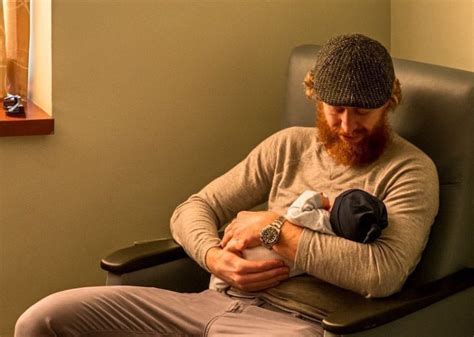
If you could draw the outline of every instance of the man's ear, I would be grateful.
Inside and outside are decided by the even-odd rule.
[[[305,92],[306,97],[310,100],[314,100],[315,99],[314,84],[314,74],[313,70],[311,70],[307,72],[303,81]]]

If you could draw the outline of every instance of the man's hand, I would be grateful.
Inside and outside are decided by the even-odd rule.
[[[289,269],[282,260],[273,259],[269,260],[252,261],[241,258],[237,253],[216,247],[213,247],[207,252],[206,259],[206,264],[212,273],[216,276],[222,279],[235,288],[243,291],[250,292],[257,291],[276,286],[282,281],[289,277]]]
[[[221,242],[221,247],[236,253],[241,253],[244,249],[254,247],[260,245],[260,233],[263,228],[273,222],[278,217],[278,213],[267,211],[254,212],[248,211],[243,211],[238,213],[237,217],[226,227],[223,238]]]

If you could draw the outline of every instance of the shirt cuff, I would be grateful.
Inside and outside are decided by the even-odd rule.
[[[211,248],[220,247],[219,243],[221,242],[218,238],[215,242],[210,242],[206,244],[202,247],[201,248],[198,254],[198,258],[197,261],[200,266],[208,272],[211,273],[211,272],[206,263],[206,257],[208,252]]]

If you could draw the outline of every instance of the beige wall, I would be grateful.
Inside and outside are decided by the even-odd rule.
[[[461,69],[470,71],[474,71],[474,1],[470,0],[391,0],[391,51],[393,56],[403,58]]]
[[[277,1],[243,0],[212,1],[192,0],[155,1],[133,0],[52,0],[53,114],[56,120],[55,136],[6,138],[0,140],[0,336],[10,336],[16,318],[31,304],[50,293],[67,288],[103,284],[106,277],[99,267],[100,258],[112,251],[138,240],[168,235],[168,220],[175,206],[214,177],[224,172],[240,159],[257,143],[278,128],[278,117],[283,105],[285,70],[289,52],[296,45],[323,41],[332,35],[354,31],[370,35],[390,46],[390,1],[368,1],[283,0]]]

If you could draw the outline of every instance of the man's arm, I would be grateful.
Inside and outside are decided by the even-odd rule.
[[[299,240],[295,260],[296,267],[303,270],[319,279],[356,292],[368,297],[385,297],[399,291],[419,261],[428,240],[430,229],[438,208],[438,191],[439,185],[436,170],[433,163],[425,156],[406,154],[403,158],[395,162],[387,169],[380,173],[379,179],[383,182],[378,185],[380,197],[386,205],[388,214],[388,226],[377,240],[369,244],[364,244],[344,239],[336,236],[324,235],[304,229]]]
[[[255,247],[261,245],[260,234],[263,228],[274,221],[279,216],[276,212],[267,211],[255,212],[245,211],[239,213],[237,216],[227,228],[220,244],[221,247],[236,254],[241,254],[245,249]],[[281,228],[280,239],[272,248],[277,254],[290,261],[294,261],[296,254],[298,242],[303,231],[302,227],[292,223],[286,220]]]
[[[175,210],[171,220],[171,231],[174,239],[184,248],[186,252],[204,268],[239,289],[259,290],[273,284],[278,280],[287,276],[289,269],[278,260],[262,261],[246,261],[241,258],[240,254],[219,248],[220,241],[216,230],[235,217],[239,211],[252,208],[266,201],[270,190],[275,169],[276,143],[281,136],[277,133],[264,141],[251,152],[247,158],[222,176],[213,181],[197,194],[192,196]]]
[[[303,232],[303,228],[299,226],[295,225],[290,222],[286,221],[281,230],[280,239],[278,243],[273,246],[273,250],[279,255],[291,261],[295,260],[298,244],[298,243]]]
[[[229,226],[227,227],[223,238],[221,242],[221,247],[225,250],[241,256],[245,249],[255,247],[260,245],[260,233],[263,228],[275,220],[279,216],[277,213],[269,211],[253,212],[245,211],[239,213]],[[296,254],[299,239],[303,231],[303,228],[286,220],[281,228],[280,239],[272,248],[273,251],[283,258],[290,261],[294,261]],[[275,261],[283,262],[281,259]],[[263,260],[266,262],[271,260]]]

